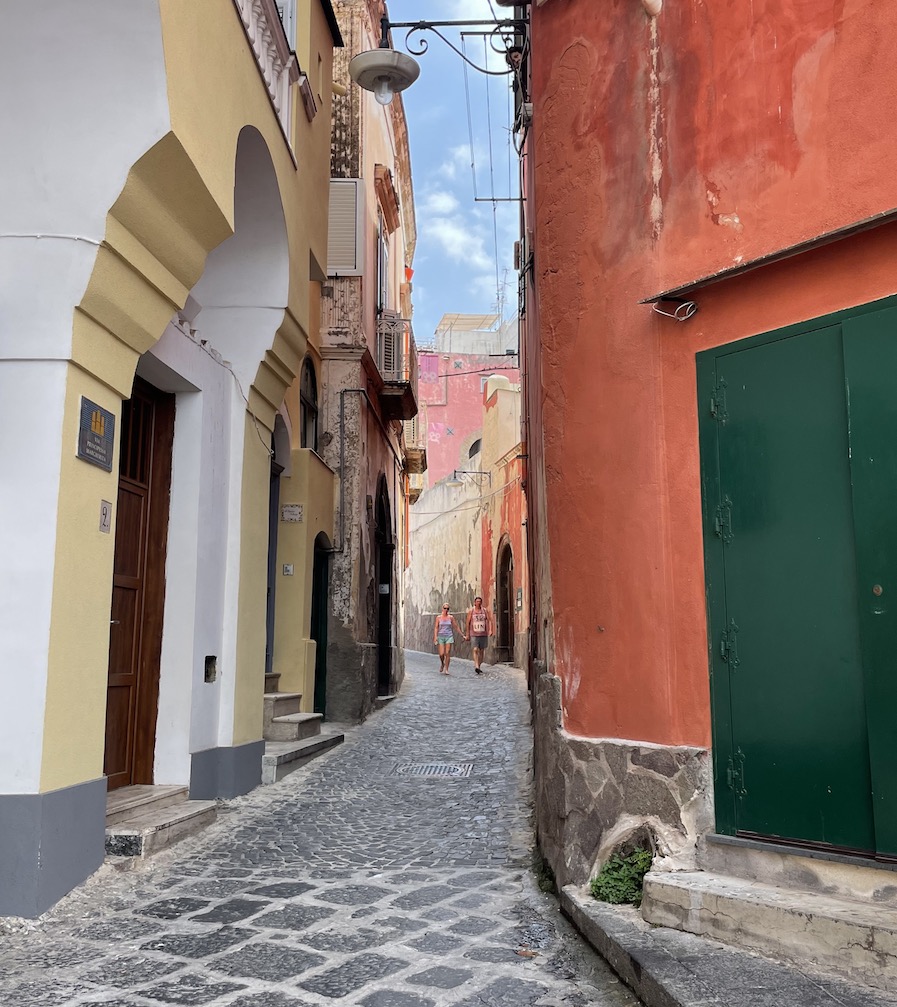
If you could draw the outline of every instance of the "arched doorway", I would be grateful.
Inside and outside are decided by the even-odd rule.
[[[496,606],[498,660],[513,661],[514,653],[514,577],[512,548],[506,539],[499,547],[497,566]]]
[[[277,552],[280,494],[280,479],[289,460],[289,435],[283,418],[279,413],[275,418],[275,426],[272,438],[269,498],[268,530],[267,589],[265,675],[272,675],[274,657],[277,568]]]
[[[330,558],[330,545],[323,533],[319,533],[314,544],[310,637],[316,644],[314,691],[314,712],[326,715],[327,641],[327,634]]]
[[[377,580],[377,618],[378,672],[377,691],[379,696],[389,695],[392,691],[392,637],[393,615],[393,564],[395,548],[392,530],[389,496],[385,477],[381,476],[379,481],[375,517],[376,576]]]

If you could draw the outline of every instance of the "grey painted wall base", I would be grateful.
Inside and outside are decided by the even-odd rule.
[[[0,795],[0,915],[33,918],[41,915],[101,866],[105,853],[106,778],[102,778],[44,794],[30,795]]]
[[[233,798],[249,792],[261,784],[262,760],[265,750],[265,744],[262,740],[234,747],[219,747],[193,753],[191,762],[190,799],[205,800]]]
[[[559,887],[569,884],[585,885],[613,853],[631,843],[650,844],[666,870],[695,870],[697,841],[713,830],[712,770],[709,752],[703,749],[608,739],[591,739],[571,735],[563,729],[560,679],[544,672],[542,662],[535,662],[534,756],[537,833],[540,849],[555,874]]]

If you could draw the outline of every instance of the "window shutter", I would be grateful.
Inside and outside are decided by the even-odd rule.
[[[398,370],[397,323],[398,315],[394,312],[386,310],[382,312],[380,327],[380,369],[383,374],[392,374]]]
[[[363,192],[360,179],[331,179],[330,189],[327,274],[331,276],[348,275],[361,275],[363,268],[361,229]]]

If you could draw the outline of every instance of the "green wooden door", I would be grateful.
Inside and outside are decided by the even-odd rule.
[[[699,355],[699,387],[702,403],[701,442],[718,828],[724,832],[754,835],[891,855],[897,853],[897,676],[897,528],[897,310],[840,318],[837,323],[734,344]]]
[[[858,603],[865,679],[876,847],[879,853],[897,857],[897,310],[892,308],[845,319],[843,326],[844,357],[850,421],[851,471],[858,578]]]

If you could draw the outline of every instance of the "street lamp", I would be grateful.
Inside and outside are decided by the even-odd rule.
[[[483,74],[501,76],[517,73],[526,47],[526,31],[529,21],[524,17],[495,20],[391,22],[385,15],[381,20],[381,40],[377,49],[359,53],[349,62],[349,75],[361,88],[373,92],[379,104],[388,105],[395,94],[409,87],[419,77],[420,67],[415,59],[392,48],[389,38],[391,28],[408,28],[404,44],[407,50],[417,56],[423,55],[429,47],[426,38],[415,39],[416,48],[412,48],[411,37],[419,32],[430,31],[439,37],[469,65]],[[493,51],[503,54],[508,64],[508,70],[491,70],[473,62],[438,29],[444,27],[469,27],[488,26],[492,37],[490,41]]]

